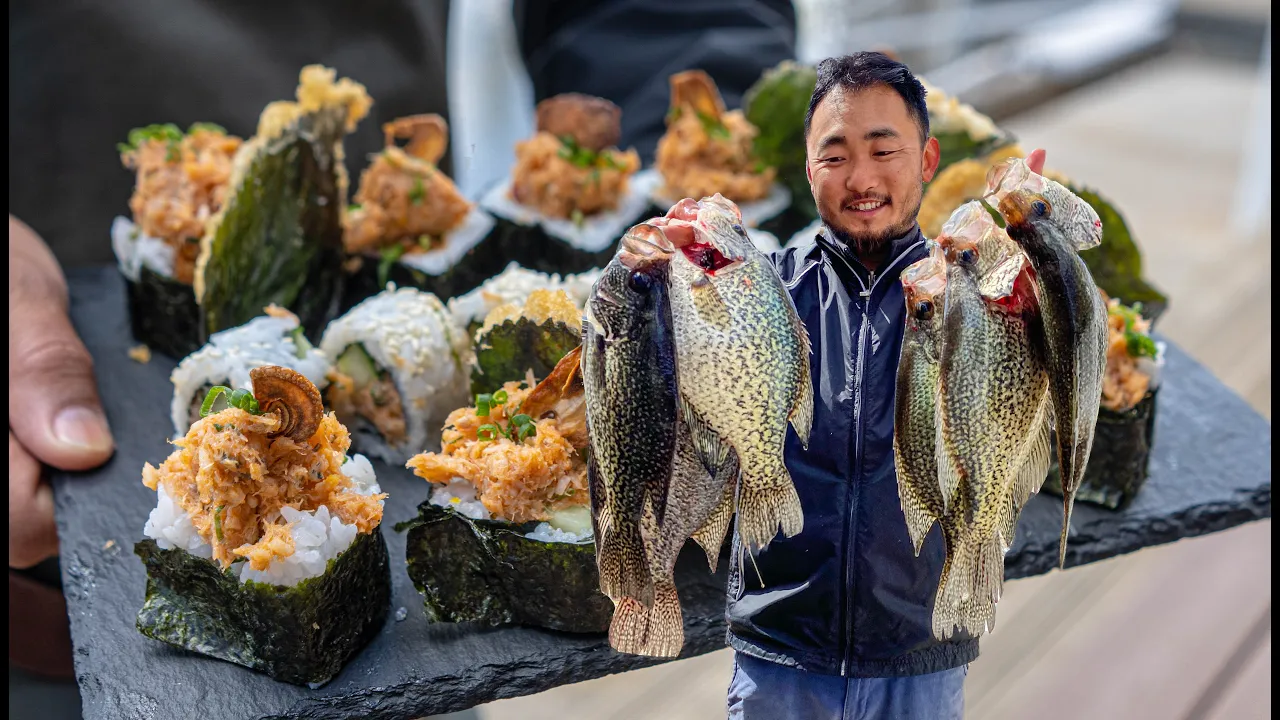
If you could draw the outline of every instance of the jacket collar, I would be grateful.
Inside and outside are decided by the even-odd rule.
[[[871,282],[871,273],[848,247],[835,239],[828,228],[824,224],[816,235],[814,247],[810,250],[809,257],[816,260],[819,255],[826,255],[843,275],[844,270],[851,270],[861,283],[863,289],[869,289]],[[924,237],[917,223],[905,234],[892,240],[885,260],[876,270],[877,275],[881,277],[886,274],[896,275],[911,262],[925,255]]]

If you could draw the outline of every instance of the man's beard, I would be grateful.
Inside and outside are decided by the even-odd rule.
[[[922,201],[923,185],[920,192],[913,198],[913,206],[899,224],[875,233],[853,233],[840,226],[837,222],[838,218],[832,218],[819,206],[820,218],[836,240],[853,250],[857,255],[872,258],[880,258],[886,253],[892,241],[907,234],[915,226]]]

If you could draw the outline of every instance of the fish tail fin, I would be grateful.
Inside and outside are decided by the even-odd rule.
[[[650,610],[637,599],[630,597],[623,597],[615,602],[615,607],[609,630],[609,643],[617,652],[644,656],[649,626]]]
[[[994,627],[995,607],[1002,591],[1004,550],[998,535],[973,542],[956,542],[948,549],[948,557],[940,583],[935,608],[933,626],[935,637],[946,640],[954,636],[957,629],[977,638]]]
[[[953,600],[956,590],[953,578],[956,572],[957,561],[963,548],[958,545],[951,545],[951,538],[944,534],[947,539],[947,547],[938,587],[935,596],[935,604],[932,620],[934,638],[941,640],[949,640],[954,634],[955,628],[962,623],[958,613],[958,604]]]
[[[802,531],[804,522],[802,506],[789,473],[782,463],[780,452],[778,458],[764,467],[748,467],[744,462],[740,477],[738,502],[739,532],[743,541],[748,547],[761,548],[766,547],[780,528],[786,537],[792,537]]]
[[[621,521],[605,532],[597,546],[597,556],[601,592],[611,598],[624,598],[637,599],[647,605],[652,599],[653,587],[642,537],[638,525]]]
[[[643,654],[656,657],[678,657],[683,646],[684,637],[682,612],[676,588],[671,579],[655,580],[653,607],[648,612]]]

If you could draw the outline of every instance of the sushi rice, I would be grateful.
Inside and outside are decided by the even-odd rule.
[[[290,531],[295,544],[295,551],[291,556],[274,559],[265,571],[252,570],[248,561],[236,561],[230,568],[241,582],[253,581],[275,585],[292,586],[304,580],[324,575],[330,561],[351,546],[359,532],[355,525],[350,525],[331,515],[327,507],[322,506],[313,512],[296,510],[286,505],[279,513],[290,525]],[[155,540],[160,549],[181,549],[195,556],[207,559],[212,558],[212,548],[197,532],[188,513],[170,498],[162,484],[157,487],[157,507],[152,510],[144,527],[144,535]],[[341,468],[343,473],[353,481],[353,492],[366,496],[381,492],[372,465],[364,456],[357,454],[348,458]]]
[[[448,231],[441,246],[426,252],[405,253],[399,261],[402,265],[432,276],[439,276],[452,269],[461,261],[468,252],[486,238],[494,228],[495,222],[491,215],[474,206],[460,224]]]
[[[404,441],[395,444],[389,443],[371,422],[362,417],[344,419],[356,446],[365,453],[388,463],[402,465],[414,454],[438,445],[440,431],[445,419],[452,410],[468,401],[471,346],[465,331],[456,326],[450,313],[435,295],[414,288],[390,288],[363,301],[327,327],[321,341],[321,350],[336,361],[352,345],[361,345],[380,371],[388,372],[400,396],[406,428]]]
[[[169,278],[174,277],[175,252],[172,246],[160,239],[144,235],[132,221],[119,215],[114,220],[111,227],[111,235],[112,245],[120,271],[130,281],[139,283],[142,267],[146,267],[160,275]]]
[[[494,519],[477,496],[476,489],[471,483],[459,477],[447,485],[437,486],[432,492],[429,502],[439,507],[448,508],[472,520],[489,520]],[[557,527],[546,521],[542,521],[531,531],[524,535],[527,539],[550,543],[586,544],[594,541],[594,534],[589,525],[583,532],[575,532]]]
[[[277,365],[296,370],[322,390],[327,383],[326,375],[331,365],[331,359],[308,342],[300,333],[298,319],[290,313],[283,312],[256,318],[241,326],[213,334],[206,345],[180,362],[171,375],[174,391],[171,407],[171,416],[176,437],[184,436],[194,420],[193,410],[203,399],[202,391],[217,385],[252,390],[250,371],[263,365]]]
[[[660,180],[656,173],[641,171],[630,178],[627,190],[613,210],[584,216],[580,223],[567,219],[547,217],[535,209],[523,205],[510,198],[512,182],[510,178],[495,186],[483,196],[480,203],[486,210],[513,223],[527,227],[540,226],[547,234],[564,242],[577,250],[593,253],[603,252],[619,239],[632,224],[643,215],[651,202],[649,198]]]
[[[599,269],[577,274],[549,274],[527,269],[512,261],[503,271],[467,294],[449,300],[448,307],[456,325],[461,328],[467,328],[476,323],[481,323],[493,309],[506,304],[523,305],[534,290],[563,290],[578,308],[583,306],[600,274]]]

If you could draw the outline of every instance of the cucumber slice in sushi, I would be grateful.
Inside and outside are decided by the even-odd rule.
[[[613,610],[611,601],[600,592],[594,542],[588,537],[562,532],[557,541],[550,523],[513,524],[489,519],[477,519],[429,500],[420,504],[417,519],[396,528],[408,530],[406,552],[408,574],[423,597],[427,617],[434,622],[472,622],[490,626],[517,624],[575,633],[598,633],[608,630]]]
[[[236,158],[228,200],[204,236],[194,286],[202,310],[203,332],[209,334],[245,323],[273,303],[296,312],[308,334],[315,338],[340,307],[343,253],[341,215],[348,182],[342,163],[342,139],[367,112],[370,101],[363,87],[347,79],[335,83],[333,71],[311,65],[302,71],[298,103],[280,102],[269,105],[262,114],[257,135],[242,146]]]
[[[351,432],[356,449],[392,464],[402,465],[414,454],[433,447],[447,414],[467,400],[467,372],[471,351],[465,332],[454,325],[452,317],[436,296],[409,287],[385,291],[365,300],[328,326],[319,345],[322,351],[337,362],[325,398]]]

